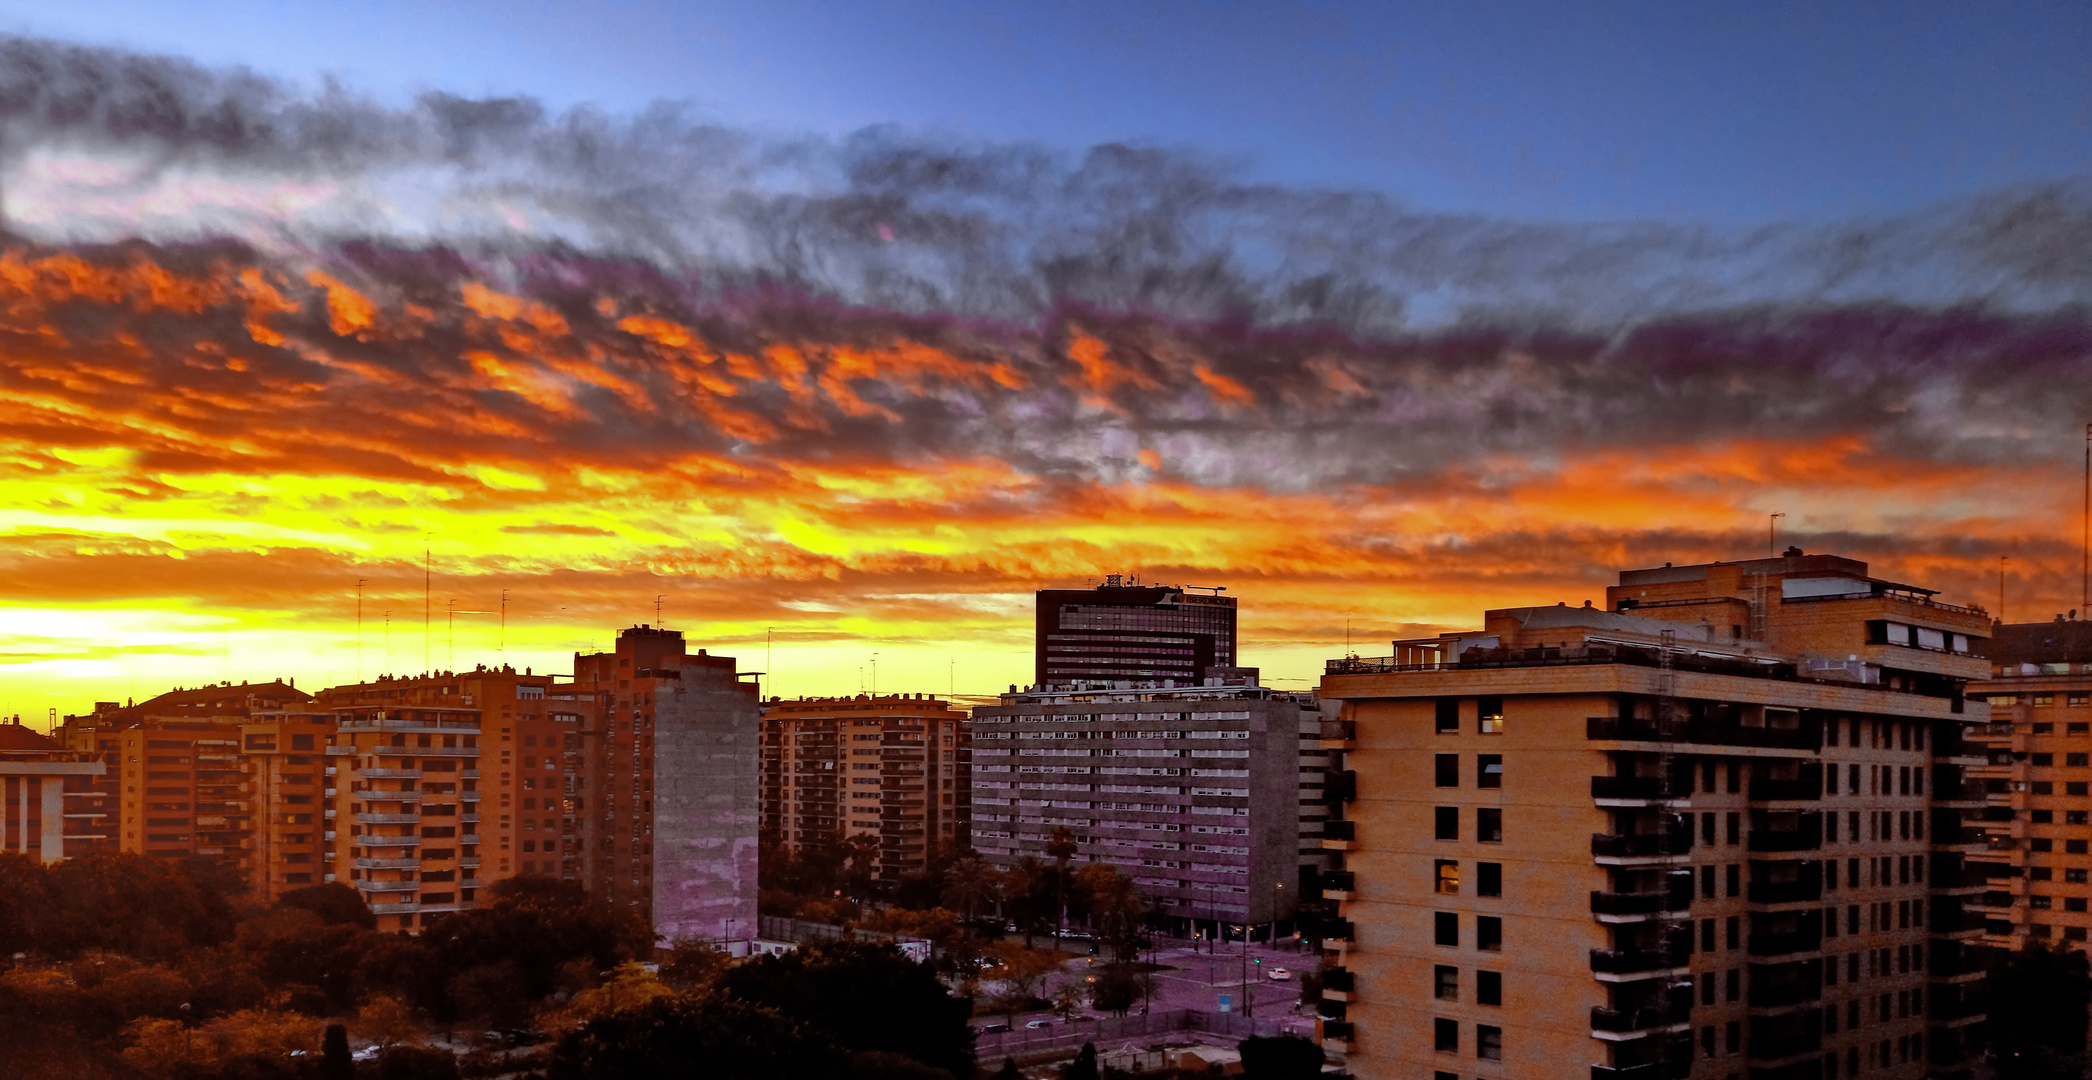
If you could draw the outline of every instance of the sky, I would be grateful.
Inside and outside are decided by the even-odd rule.
[[[2092,414],[2092,18],[2083,5],[1631,5],[886,5],[87,3],[0,7],[0,470],[0,712],[37,718],[205,681],[297,677],[301,686],[492,661],[566,672],[572,650],[607,648],[617,627],[656,619],[770,674],[772,692],[995,691],[1029,676],[1030,592],[1121,574],[1227,588],[1243,602],[1243,656],[1283,688],[1311,686],[1323,659],[1396,636],[1475,624],[1483,607],[1592,599],[1621,567],[1763,554],[1774,512],[1785,543],[1868,559],[1880,574],[1945,590],[2019,620],[2079,607],[2083,426]]]

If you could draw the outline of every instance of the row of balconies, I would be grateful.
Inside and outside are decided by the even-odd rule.
[[[1800,727],[1791,729],[1755,727],[1714,719],[1682,719],[1662,723],[1653,719],[1622,717],[1587,717],[1586,738],[1595,741],[1661,741],[1722,746],[1806,750],[1820,749],[1822,741],[1820,720],[1805,717]]]
[[[1687,1023],[1692,1003],[1688,994],[1674,994],[1662,1005],[1646,1005],[1628,1009],[1614,1009],[1603,1006],[1594,1006],[1590,1011],[1590,1025],[1593,1030],[1617,1033],[1628,1033],[1668,1028]]]

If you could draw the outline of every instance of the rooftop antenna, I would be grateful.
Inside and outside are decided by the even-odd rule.
[[[1998,622],[2002,624],[2005,620],[2005,565],[2009,560],[2009,556],[2000,556],[1999,560],[1998,583]]]
[[[766,672],[773,680],[771,686],[773,695],[777,693],[772,657],[774,652],[774,628],[766,627]]]
[[[657,629],[664,628],[661,618],[662,604],[665,594],[657,594],[655,599],[656,615],[655,626]]]
[[[384,648],[385,662],[388,667],[390,666],[389,627],[391,611],[389,609],[384,612]]]
[[[1776,534],[1778,520],[1787,516],[1785,512],[1774,512],[1769,515],[1768,538],[1768,558],[1775,557],[1777,553]]]
[[[361,660],[361,631],[363,611],[363,588],[367,579],[357,579],[356,587],[357,603],[357,636],[355,653],[356,657],[356,679],[357,683],[362,683]]]
[[[455,667],[455,598],[448,598],[447,603],[447,668],[454,671]]]
[[[508,593],[510,589],[502,589],[500,597],[500,632],[498,652],[505,657],[505,634],[506,608],[510,601]]]
[[[425,579],[424,602],[424,675],[430,670],[431,614],[432,558],[432,548],[427,544],[425,535]]]

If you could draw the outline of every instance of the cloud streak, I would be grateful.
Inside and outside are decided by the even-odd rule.
[[[1084,152],[941,143],[879,130],[840,140],[769,138],[707,125],[670,106],[631,118],[430,95],[402,108],[175,61],[12,38],[0,51],[0,405],[0,584],[30,610],[89,612],[127,633],[166,615],[167,651],[127,664],[80,630],[0,629],[0,696],[95,695],[92,679],[194,668],[196,654],[254,652],[279,671],[349,676],[353,581],[366,578],[366,608],[418,620],[424,550],[462,608],[494,612],[501,588],[529,592],[503,641],[539,663],[645,615],[662,592],[694,634],[746,650],[782,631],[798,659],[785,691],[840,690],[871,647],[933,689],[962,654],[978,688],[1023,677],[1028,591],[1120,570],[1229,586],[1245,597],[1252,657],[1304,679],[1353,621],[1363,634],[1472,620],[1483,605],[1588,596],[1618,565],[1755,554],[1769,512],[1786,511],[1794,537],[1978,599],[2003,554],[2027,603],[2068,606],[2075,425],[2092,412],[2088,188],[2071,182],[1890,220],[1729,233],[1662,223],[1577,227],[1416,214],[1381,194],[1275,189],[1193,154],[1114,145]],[[377,646],[362,639],[390,667],[419,666],[414,649]],[[472,615],[466,652],[490,645],[486,615]]]

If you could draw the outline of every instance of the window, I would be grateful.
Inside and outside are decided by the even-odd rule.
[[[1479,916],[1477,920],[1477,949],[1483,951],[1500,951],[1502,947],[1502,919],[1494,916]]]
[[[1736,812],[1731,812],[1726,815],[1726,843],[1733,845],[1741,843],[1741,821],[1740,814]]]
[[[1459,946],[1458,917],[1456,913],[1446,912],[1434,912],[1434,943],[1440,946],[1455,947]]]
[[[1436,700],[1436,731],[1441,734],[1456,734],[1459,730],[1460,701],[1449,697]]]
[[[1741,864],[1729,864],[1726,868],[1726,896],[1735,897],[1741,894]]]
[[[1504,716],[1502,699],[1498,697],[1485,697],[1478,700],[1478,730],[1485,734],[1494,734],[1503,732]]]
[[[2087,782],[2066,782],[2066,795],[2073,796],[2086,796],[2088,793],[2088,786]]]
[[[2049,810],[2030,810],[2030,818],[2033,823],[2042,824],[2053,824],[2053,812]]]
[[[1499,754],[1482,754],[1477,756],[1477,786],[1481,788],[1501,788],[1503,772],[1503,756]]]
[[[1503,839],[1502,809],[1498,808],[1477,808],[1477,841],[1485,843],[1501,843]]]
[[[2066,753],[2065,758],[2066,767],[2086,767],[2088,763],[2088,757],[2092,757],[2086,753]]]
[[[1455,1001],[1459,1000],[1458,985],[1458,967],[1446,965],[1434,965],[1434,995],[1437,999]]]
[[[1457,788],[1459,784],[1459,755],[1450,753],[1435,754],[1435,786],[1442,788]]]
[[[1484,1060],[1502,1060],[1502,1035],[1500,1027],[1489,1025],[1476,1025],[1477,1057]]]
[[[2053,872],[2051,867],[2028,867],[2026,871],[2029,880],[2040,881],[2049,881],[2053,879]]]
[[[2064,910],[2072,912],[2084,912],[2088,910],[2086,897],[2065,897],[2064,902]]]
[[[2065,840],[2065,851],[2069,854],[2088,854],[2088,841],[2083,839]]]
[[[1459,813],[1458,807],[1440,806],[1435,808],[1435,839],[1457,841],[1459,837],[1458,821]]]
[[[1502,1006],[1502,973],[1493,971],[1477,971],[1476,976],[1476,1002],[1481,1005],[1494,1006]],[[2072,910],[2083,910],[2083,900],[2078,900],[2080,907]]]
[[[2065,868],[2064,873],[2064,882],[2069,883],[2088,883],[2088,871],[2084,868]]]
[[[1435,890],[1441,894],[1457,894],[1459,890],[1459,862],[1451,860],[1435,860]]]
[[[1495,862],[1479,862],[1477,866],[1476,883],[1476,891],[1479,896],[1488,897],[1502,897],[1502,864]]]
[[[2067,810],[2065,814],[2065,823],[2071,825],[2088,825],[2088,812],[2081,810]]]
[[[1439,1018],[1434,1020],[1434,1046],[1437,1051],[1447,1053],[1457,1053],[1459,1044],[1458,1033],[1460,1023],[1451,1019]]]
[[[2053,764],[2053,754],[2049,753],[2035,753],[2031,755],[2031,765],[2039,767],[2051,767]]]

